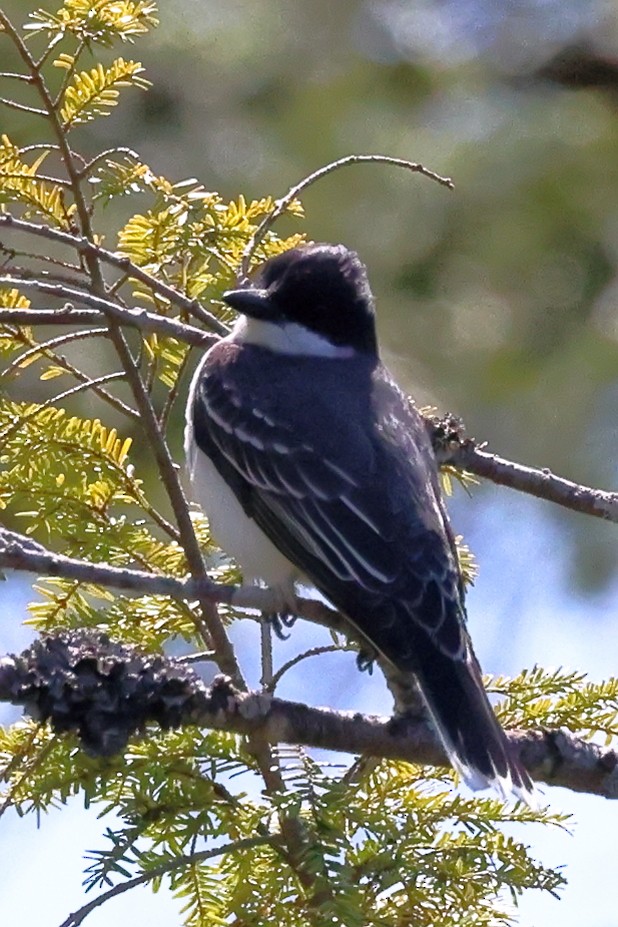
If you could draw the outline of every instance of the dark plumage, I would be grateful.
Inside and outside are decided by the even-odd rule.
[[[375,331],[373,301],[364,267],[357,255],[341,246],[311,245],[286,252],[265,264],[257,286],[227,293],[224,300],[250,319],[208,352],[194,381],[188,412],[188,451],[192,475],[196,461],[192,440],[232,491],[243,510],[291,565],[290,577],[305,575],[360,631],[367,641],[399,670],[414,675],[437,730],[454,765],[473,788],[490,784],[525,797],[533,790],[529,776],[513,754],[488,702],[465,622],[464,594],[452,533],[440,494],[436,464],[424,423],[379,360]],[[308,330],[310,352],[296,352]]]

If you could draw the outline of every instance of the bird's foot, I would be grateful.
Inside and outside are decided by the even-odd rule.
[[[291,628],[297,618],[296,609],[296,592],[294,582],[290,581],[283,584],[270,586],[270,590],[273,596],[274,608],[264,613],[264,619],[269,622],[274,632],[279,639],[284,640],[290,636],[283,630]]]
[[[276,636],[281,640],[287,640],[290,635],[284,632],[284,628],[288,629],[292,627],[298,616],[287,611],[280,611],[272,613],[264,613],[263,617],[271,626]]]
[[[356,659],[357,669],[362,672],[367,672],[370,676],[373,672],[376,656],[375,652],[369,649],[362,648],[357,652]]]

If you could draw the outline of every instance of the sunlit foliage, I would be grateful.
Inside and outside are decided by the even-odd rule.
[[[451,774],[385,762],[358,779],[324,768],[300,750],[279,751],[286,789],[265,789],[255,757],[238,736],[190,729],[164,734],[154,730],[134,741],[126,755],[97,761],[33,722],[22,722],[0,733],[0,759],[7,801],[22,814],[62,805],[74,794],[119,818],[117,829],[106,831],[87,871],[87,886],[102,889],[139,876],[156,888],[165,879],[183,902],[184,923],[193,927],[229,923],[256,925],[344,924],[349,925],[499,925],[513,919],[513,903],[526,888],[556,892],[563,876],[533,860],[524,844],[508,836],[503,826],[512,822],[562,825],[559,815],[457,796]],[[57,286],[56,302],[67,283],[89,296],[187,321],[231,322],[230,312],[218,299],[233,282],[259,225],[277,206],[273,198],[227,200],[193,180],[167,180],[123,147],[89,159],[78,153],[80,127],[108,114],[128,89],[147,90],[142,64],[119,57],[103,65],[96,54],[134,40],[158,23],[154,3],[107,0],[66,0],[56,12],[34,11],[22,30],[3,20],[0,43],[12,42],[39,102],[16,107],[55,140],[25,151],[4,134],[0,146],[0,210],[39,223],[43,233],[30,238],[28,252],[8,254],[3,274],[24,283],[5,282],[0,290],[0,307],[21,312],[31,309],[31,278]],[[9,319],[0,324],[0,353],[6,362],[0,377],[0,506],[11,525],[69,556],[181,577],[188,572],[186,549],[169,501],[147,468],[161,447],[144,446],[137,397],[142,389],[163,439],[188,361],[189,346],[174,338],[131,331],[133,366],[120,369],[110,346],[112,323],[58,337]],[[61,579],[40,581],[30,620],[41,632],[89,625],[153,651],[182,639],[198,649],[204,645],[199,605],[153,596],[124,596],[90,584]],[[491,687],[503,697],[502,719],[519,726],[559,725],[584,734],[616,735],[616,682],[594,687],[581,677],[535,670],[514,680],[494,679]],[[95,250],[82,247],[80,235],[95,245],[103,243],[99,211],[136,198],[135,213],[118,221],[115,241],[105,243],[122,262],[102,268]],[[215,548],[203,519],[194,512],[193,527],[217,580],[235,582],[236,570]],[[282,240],[269,229],[250,252],[251,266],[300,242],[301,233]],[[282,841],[282,821],[297,820],[304,848],[300,858],[292,860]],[[45,230],[71,232],[78,243],[50,255]],[[97,346],[96,362],[71,350],[86,336]],[[462,544],[459,554],[468,579],[475,575],[472,557]],[[97,417],[73,401],[76,393],[87,393]],[[69,387],[41,398],[42,385],[60,381]],[[37,402],[22,399],[35,369]],[[288,214],[302,218],[300,202],[291,203]],[[225,620],[239,617],[229,608]]]

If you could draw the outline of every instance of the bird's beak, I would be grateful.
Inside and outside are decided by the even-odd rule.
[[[281,317],[278,309],[274,306],[270,295],[267,290],[249,287],[226,291],[221,298],[225,303],[236,311],[252,318],[269,321],[273,321]]]

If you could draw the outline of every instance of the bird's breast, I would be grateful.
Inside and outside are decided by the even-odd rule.
[[[201,364],[191,384],[185,433],[185,451],[187,467],[193,498],[202,508],[208,519],[213,538],[222,549],[233,557],[241,567],[245,581],[262,580],[270,586],[289,586],[298,571],[277,549],[253,520],[245,512],[234,492],[220,474],[213,462],[196,443],[191,412],[196,384],[201,373]]]

